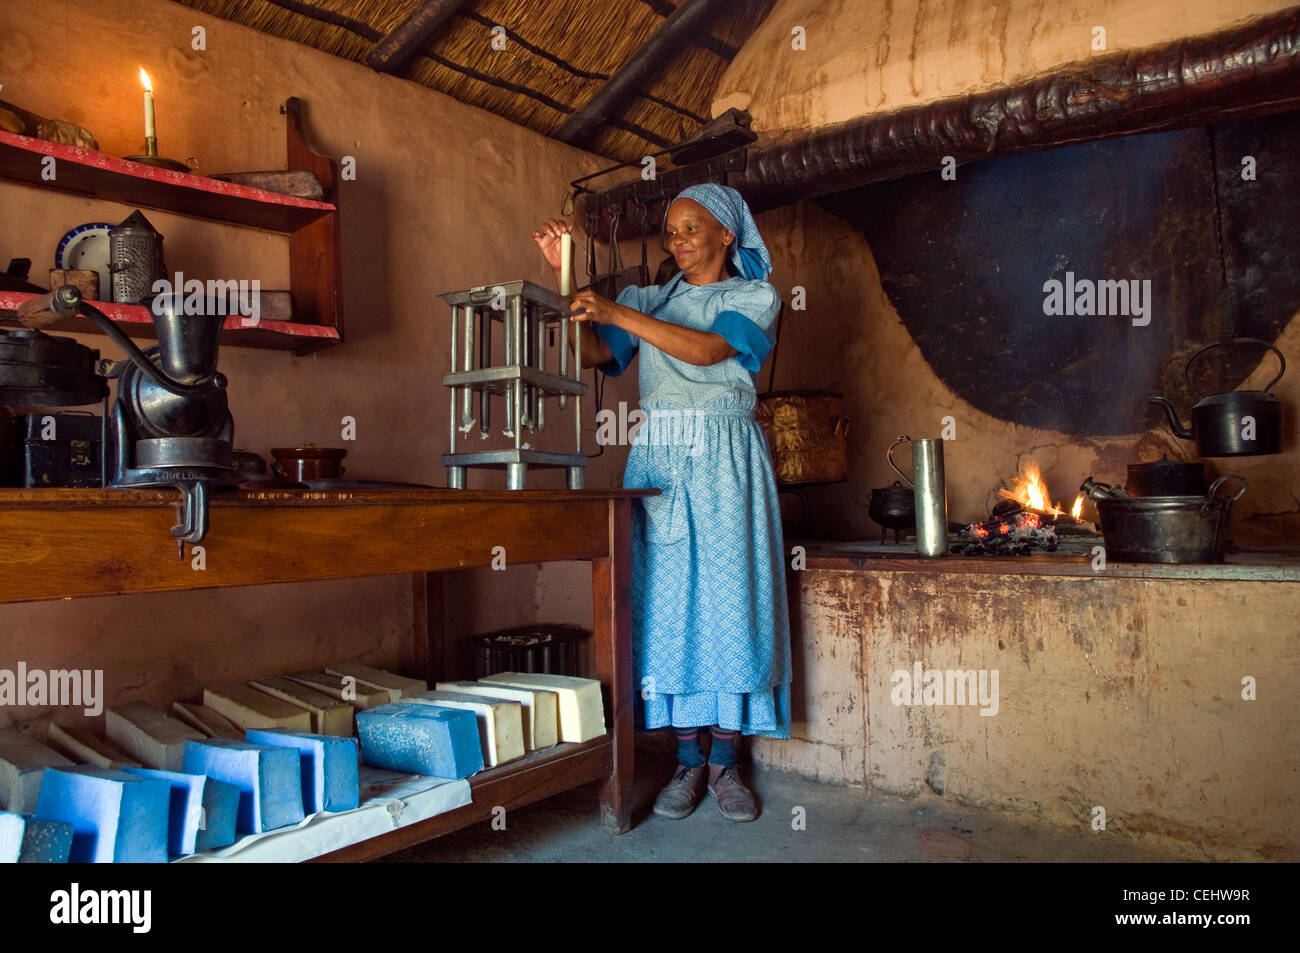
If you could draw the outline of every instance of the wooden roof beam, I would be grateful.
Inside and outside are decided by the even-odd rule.
[[[582,145],[587,141],[672,58],[682,44],[697,38],[694,34],[703,34],[710,18],[726,6],[729,0],[687,0],[676,9],[650,38],[597,92],[586,104],[571,114],[552,136],[571,145]]]
[[[438,29],[445,22],[465,4],[467,0],[427,0],[412,15],[379,40],[366,58],[366,65],[379,72],[390,73],[399,73]]]

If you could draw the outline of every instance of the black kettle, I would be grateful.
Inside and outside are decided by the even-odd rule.
[[[1157,396],[1148,397],[1147,402],[1161,405],[1165,409],[1173,434],[1186,439],[1195,439],[1198,457],[1223,457],[1276,454],[1281,452],[1282,435],[1281,402],[1267,391],[1285,374],[1285,359],[1279,350],[1266,342],[1256,338],[1233,338],[1230,343],[1253,343],[1261,345],[1277,354],[1280,364],[1279,373],[1260,391],[1236,391],[1212,395],[1202,399],[1193,407],[1191,428],[1183,427],[1170,400]],[[1226,342],[1218,341],[1198,350],[1189,357],[1184,369],[1184,375],[1190,388],[1191,382],[1188,372],[1193,361],[1204,352]]]

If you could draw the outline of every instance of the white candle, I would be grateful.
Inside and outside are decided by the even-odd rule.
[[[145,89],[144,94],[145,126],[145,139],[156,138],[155,107],[150,79],[146,71],[141,67],[140,77]]]
[[[561,236],[561,259],[560,294],[567,297],[570,292],[570,281],[573,239],[571,233],[566,233]]]

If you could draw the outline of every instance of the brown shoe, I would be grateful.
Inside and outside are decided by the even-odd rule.
[[[716,799],[720,811],[727,819],[735,821],[753,821],[758,815],[758,809],[754,795],[744,784],[740,777],[738,766],[734,764],[724,766],[709,764],[708,792]]]
[[[661,791],[657,797],[653,809],[655,814],[672,819],[681,819],[690,815],[703,797],[706,773],[704,765],[693,768],[679,764],[672,779]]]

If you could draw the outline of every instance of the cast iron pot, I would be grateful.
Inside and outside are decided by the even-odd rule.
[[[1171,402],[1160,396],[1148,396],[1147,402],[1162,405],[1167,415],[1174,434],[1185,439],[1195,438],[1198,457],[1221,457],[1275,454],[1281,452],[1281,402],[1267,391],[1285,374],[1285,359],[1279,350],[1266,342],[1256,338],[1233,338],[1232,343],[1257,343],[1274,352],[1280,361],[1280,371],[1261,391],[1234,391],[1205,397],[1193,407],[1191,429],[1182,425]],[[1219,341],[1201,348],[1190,356],[1184,368],[1185,380],[1192,386],[1188,372],[1193,361],[1201,354],[1225,342]],[[1253,418],[1253,433],[1246,421],[1246,417]]]
[[[1201,563],[1222,562],[1231,506],[1246,490],[1246,481],[1238,476],[1223,476],[1216,480],[1204,496],[1114,497],[1114,488],[1102,483],[1089,483],[1083,488],[1095,502],[1108,558],[1122,562],[1159,563]],[[1241,480],[1241,489],[1231,497],[1217,495],[1218,488],[1229,479]]]
[[[900,530],[913,528],[915,524],[914,490],[910,487],[903,487],[900,481],[894,481],[893,486],[872,489],[868,512],[871,518],[882,527],[881,544],[884,544],[887,530],[892,529],[898,543]]]
[[[1133,497],[1172,496],[1204,496],[1207,490],[1203,463],[1189,463],[1168,460],[1166,455],[1159,461],[1128,465],[1125,489]]]

